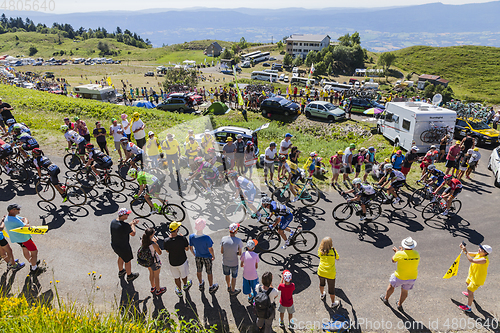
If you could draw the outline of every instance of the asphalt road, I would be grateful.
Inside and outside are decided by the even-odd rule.
[[[274,276],[274,286],[278,285],[280,272],[285,268],[292,272],[296,290],[294,295],[295,317],[300,328],[319,328],[321,323],[338,314],[348,317],[354,327],[364,331],[404,331],[405,324],[409,331],[465,330],[480,327],[481,323],[490,322],[500,319],[500,268],[495,259],[500,250],[497,204],[500,200],[500,189],[493,187],[493,178],[487,166],[490,150],[481,149],[482,159],[473,180],[465,183],[465,190],[458,196],[463,205],[459,214],[452,219],[436,217],[428,221],[422,219],[420,210],[408,207],[401,211],[391,211],[390,206],[386,206],[382,216],[376,221],[379,231],[361,228],[357,216],[345,222],[336,222],[332,217],[332,209],[343,200],[336,192],[325,193],[315,208],[304,208],[300,202],[293,205],[298,215],[305,220],[304,229],[313,231],[320,241],[324,236],[331,236],[341,260],[337,263],[336,293],[343,305],[333,312],[319,297],[318,279],[315,273],[319,262],[315,249],[310,254],[297,254],[293,248],[281,249],[260,255],[259,275],[270,270]],[[208,222],[206,233],[213,237],[216,256],[214,263],[214,279],[222,286],[214,296],[198,291],[193,256],[188,253],[193,287],[181,301],[174,293],[174,283],[169,271],[167,255],[162,255],[161,284],[169,289],[160,300],[151,297],[148,270],[132,262],[133,271],[142,274],[133,284],[127,284],[117,276],[116,256],[110,246],[109,224],[120,207],[129,207],[130,195],[134,187],[130,182],[122,195],[99,189],[90,191],[88,203],[82,207],[72,207],[58,196],[50,204],[39,200],[33,184],[20,186],[3,173],[0,177],[0,210],[5,212],[8,204],[16,202],[22,205],[21,215],[27,217],[33,225],[49,225],[49,232],[45,235],[36,235],[32,237],[38,246],[44,272],[31,282],[26,276],[29,269],[25,268],[14,274],[6,272],[6,262],[0,263],[3,273],[0,282],[12,295],[24,293],[30,297],[52,297],[55,283],[60,296],[68,301],[83,304],[93,303],[98,312],[117,308],[121,304],[130,304],[142,312],[156,316],[160,309],[179,310],[179,314],[188,318],[198,318],[206,325],[216,324],[228,328],[230,332],[252,330],[255,316],[244,295],[228,297],[221,268],[220,239],[226,234],[229,223],[223,218],[220,202],[208,203],[201,200],[191,203],[183,203],[174,193],[170,201],[184,205],[189,214],[184,224],[192,233],[194,220],[203,216]],[[399,295],[398,290],[390,300],[391,307],[385,306],[378,298],[386,289],[389,277],[396,267],[391,262],[392,246],[400,246],[401,239],[412,236],[418,243],[417,249],[421,256],[418,279],[404,306],[404,312],[397,311],[395,304]],[[447,280],[441,279],[459,253],[459,243],[466,241],[469,250],[475,251],[479,243],[490,244],[493,248],[487,281],[476,293],[476,303],[471,314],[465,314],[456,307],[466,300],[462,294],[469,264],[463,257],[457,277]],[[132,249],[137,252],[143,229],[147,226],[155,227],[160,238],[167,236],[163,216],[155,216],[150,219],[142,219],[136,236],[131,239]],[[245,241],[255,236],[262,226],[248,217],[243,223],[239,236]],[[22,254],[19,246],[12,246],[15,256],[20,258]],[[61,157],[50,157],[65,171]],[[242,288],[241,269],[236,287]],[[94,271],[96,279],[91,278]]]

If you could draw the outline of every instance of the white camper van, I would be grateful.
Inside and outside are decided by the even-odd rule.
[[[89,99],[100,100],[104,102],[108,102],[115,103],[117,100],[116,92],[113,88],[109,86],[103,87],[101,85],[93,84],[85,84],[87,85],[78,86],[74,88],[74,92],[79,95],[83,98]]]
[[[432,144],[436,145],[440,142],[423,142],[420,135],[425,131],[436,127],[440,128],[444,127],[448,129],[453,138],[453,131],[457,117],[456,112],[451,110],[421,102],[388,102],[385,111],[381,116],[377,123],[377,127],[378,131],[391,141],[408,151],[411,149],[412,145],[417,145],[421,153],[427,151]]]

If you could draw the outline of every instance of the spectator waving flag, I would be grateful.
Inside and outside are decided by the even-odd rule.
[[[461,257],[461,252],[459,255],[446,273],[443,277],[443,279],[448,279],[453,276],[457,275],[458,270],[459,266],[460,259]]]

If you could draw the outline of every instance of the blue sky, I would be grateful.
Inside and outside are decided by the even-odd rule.
[[[360,0],[348,2],[341,0],[288,0],[284,1],[270,0],[256,0],[241,2],[230,2],[231,6],[228,7],[228,0],[210,0],[209,7],[216,8],[233,8],[237,7],[258,8],[271,8],[298,7],[316,9],[330,7],[376,7],[405,6],[437,2],[439,1],[406,0],[403,2],[399,0]],[[83,1],[67,0],[50,0],[55,4],[53,13],[61,13],[82,12],[112,10],[125,10],[132,11],[145,9],[158,8],[172,9],[179,8],[194,7],[207,7],[207,0],[189,0],[189,2],[169,0],[149,0],[145,1],[129,0],[110,0],[106,1],[98,0],[87,0]],[[440,1],[445,4],[451,4],[458,5],[468,3],[481,3],[490,1],[452,0]]]

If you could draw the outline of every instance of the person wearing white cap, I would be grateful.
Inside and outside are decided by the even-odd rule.
[[[118,275],[120,278],[125,276],[127,273],[127,281],[131,282],[139,276],[139,273],[132,273],[131,268],[131,260],[134,258],[130,244],[130,236],[135,236],[136,232],[135,226],[138,224],[139,220],[135,218],[131,223],[125,222],[131,213],[131,211],[125,208],[121,208],[118,212],[118,218],[113,220],[110,225],[111,239],[111,246],[116,254],[118,255],[118,266],[119,270]]]
[[[161,145],[159,140],[155,135],[154,131],[149,131],[145,149],[147,155],[151,161],[151,167],[154,168],[158,168],[158,159],[159,155],[162,151],[161,150]]]
[[[389,285],[385,294],[380,295],[380,298],[384,304],[389,305],[389,298],[397,287],[401,287],[401,292],[399,300],[396,305],[399,311],[403,311],[402,305],[408,295],[408,291],[412,289],[417,278],[418,274],[418,267],[420,259],[419,253],[413,249],[417,246],[417,242],[410,237],[406,237],[401,243],[399,250],[395,247],[393,247],[394,255],[392,258],[392,262],[397,264],[397,269],[391,276],[389,280]]]
[[[239,224],[233,222],[229,227],[230,236],[224,236],[221,241],[221,249],[222,259],[223,273],[225,277],[227,285],[227,289],[231,296],[235,296],[241,292],[241,289],[235,289],[237,274],[238,276],[238,256],[240,256],[242,252],[243,247],[243,243],[240,238],[236,237],[239,228]]]
[[[189,237],[190,250],[195,257],[195,261],[197,270],[197,275],[199,282],[199,290],[203,292],[205,283],[202,277],[202,271],[204,265],[207,274],[209,285],[209,293],[214,294],[218,289],[218,283],[213,284],[212,263],[215,259],[215,255],[213,249],[213,242],[210,236],[204,234],[203,231],[206,225],[206,219],[198,218],[195,222],[195,227],[196,233],[191,234]]]
[[[477,289],[484,284],[485,280],[487,276],[487,271],[489,264],[489,256],[492,252],[492,247],[488,245],[479,245],[478,252],[474,253],[472,252],[468,252],[466,248],[465,243],[461,243],[459,246],[471,264],[469,268],[468,276],[466,282],[467,287],[467,291],[461,292],[464,296],[468,297],[468,304],[459,306],[460,309],[466,312],[471,312],[471,307],[474,300],[474,294]]]

